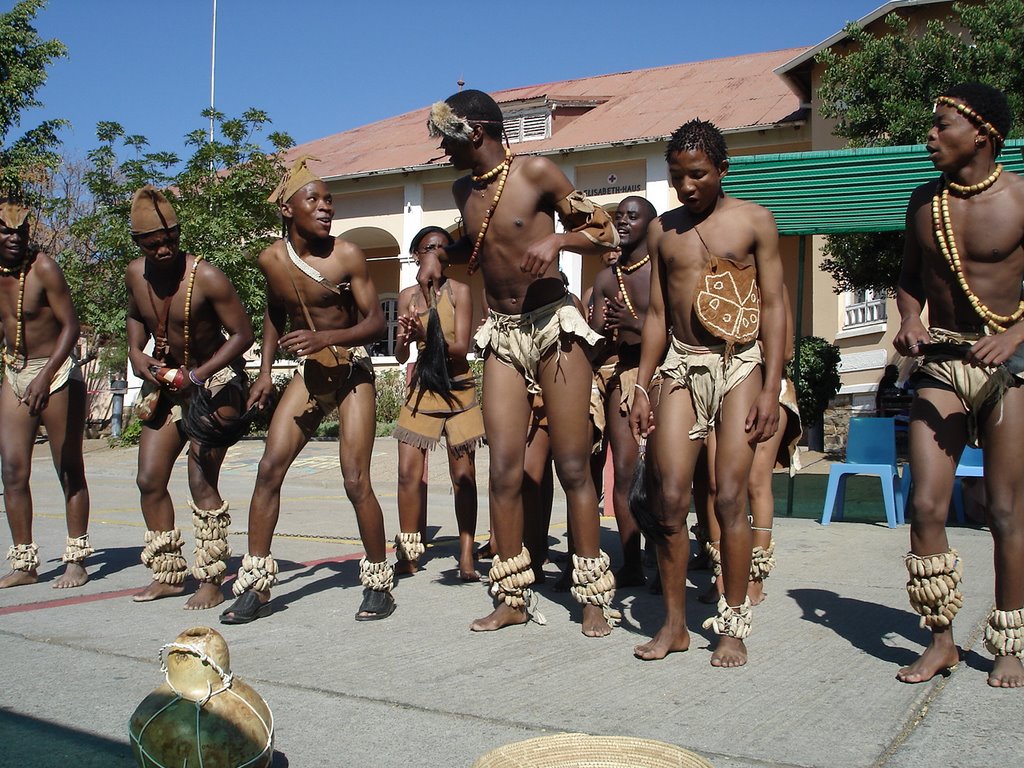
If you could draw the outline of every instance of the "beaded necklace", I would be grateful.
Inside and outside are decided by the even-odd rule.
[[[490,170],[479,176],[471,176],[473,183],[478,184],[489,182],[503,172],[510,164],[514,154],[510,149],[506,149],[505,159],[501,163]]]
[[[164,299],[164,316],[162,320],[156,306],[155,295],[151,284],[147,279],[147,286],[152,307],[157,319],[158,327],[154,334],[155,340],[153,355],[156,359],[163,360],[170,350],[167,327],[168,327],[171,304],[178,291],[180,281],[174,292]],[[186,288],[183,328],[184,343],[183,358],[183,364],[185,368],[189,368],[190,356],[190,311],[196,273],[199,263],[204,257],[198,256],[194,258]]]
[[[479,256],[483,241],[491,219],[501,197],[511,165],[513,154],[508,151],[505,161],[499,167],[501,169],[495,195],[482,221],[480,230],[476,239],[473,250],[467,265],[467,272],[471,275],[475,273],[478,267]]]
[[[994,171],[985,179],[973,185],[962,185],[952,181],[945,177],[945,183],[949,190],[959,197],[964,198],[972,196],[988,189],[997,181],[1003,170],[1003,164],[997,164]]]
[[[185,300],[183,332],[184,336],[184,356],[183,364],[187,370],[190,366],[190,313],[192,297],[196,273],[200,262],[204,258],[201,256],[196,256],[191,269],[187,287]]]
[[[633,318],[639,319],[629,295],[626,285],[623,278],[623,274],[631,274],[646,264],[651,260],[649,252],[645,257],[631,265],[623,267],[618,264],[614,264],[614,270],[623,300],[626,306]]]
[[[6,347],[3,352],[3,360],[7,366],[16,371],[23,370],[27,362],[27,354],[23,357],[19,356],[19,351],[22,344],[23,329],[24,325],[23,310],[26,277],[30,260],[26,257],[19,266],[19,290],[16,308],[16,316],[17,320],[15,341],[13,347],[13,354],[9,353]],[[5,268],[4,274],[12,275],[14,271]]]
[[[1006,316],[998,314],[989,309],[970,288],[963,271],[962,264],[956,243],[948,206],[949,194],[948,182],[944,178],[941,184],[941,192],[937,191],[933,197],[932,206],[933,227],[940,251],[950,266],[971,306],[991,330],[997,333],[1005,330],[1024,316],[1024,299],[1021,300],[1015,312]]]

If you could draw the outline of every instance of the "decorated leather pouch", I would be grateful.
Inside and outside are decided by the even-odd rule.
[[[340,350],[334,346],[328,346],[312,354],[305,356],[302,368],[302,376],[308,392],[313,395],[325,395],[338,391],[351,373],[351,357],[348,350]],[[316,329],[300,291],[289,270],[289,276],[310,330],[316,333]]]
[[[756,266],[752,264],[744,265],[710,254],[710,260],[699,280],[694,303],[694,311],[699,321],[708,332],[730,345],[745,344],[756,339],[759,331],[760,313],[760,294],[757,282]]]
[[[153,419],[157,411],[161,394],[160,388],[150,388],[154,386],[147,382],[140,391],[139,395],[133,406],[133,413],[136,419],[144,423],[146,423]]]
[[[314,395],[323,395],[335,392],[340,388],[351,373],[351,360],[347,350],[339,350],[335,347],[329,346],[305,357],[303,365],[303,377],[307,390]]]

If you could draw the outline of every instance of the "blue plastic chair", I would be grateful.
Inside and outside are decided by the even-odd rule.
[[[880,477],[888,527],[894,528],[903,523],[905,502],[896,460],[895,427],[893,418],[852,418],[849,425],[846,462],[832,464],[821,521],[821,525],[828,525],[834,517],[842,520],[847,477],[851,475],[876,475]]]
[[[983,449],[966,446],[964,449],[955,471],[954,485],[951,500],[951,508],[957,523],[962,525],[965,521],[965,513],[961,477],[984,477],[983,460]],[[905,502],[909,502],[913,481],[910,467],[908,463],[904,468],[901,480],[901,485]]]
[[[983,449],[966,446],[962,454],[956,470],[952,500],[957,522],[963,524],[965,520],[964,506],[962,486],[960,478],[967,477],[984,477],[983,458]]]

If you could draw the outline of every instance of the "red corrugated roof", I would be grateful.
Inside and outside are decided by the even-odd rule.
[[[773,124],[792,118],[800,106],[797,98],[774,70],[806,49],[799,48],[562,81],[499,91],[491,94],[501,105],[526,99],[585,100],[602,102],[557,130],[550,138],[516,145],[526,152],[548,152],[593,145],[667,137],[680,124],[695,117],[712,121],[724,131]],[[310,166],[325,179],[420,166],[439,155],[437,141],[426,134],[427,106],[418,110],[303,144],[290,151],[288,155],[309,154],[320,159]]]

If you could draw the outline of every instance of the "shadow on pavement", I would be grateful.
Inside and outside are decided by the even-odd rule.
[[[0,742],[3,746],[3,764],[25,768],[48,768],[64,765],[80,768],[131,768],[136,765],[127,736],[128,722],[126,717],[125,728],[126,738],[124,742],[112,740],[84,731],[0,708]],[[270,768],[288,768],[289,762],[285,754],[275,750]]]
[[[89,558],[86,564],[90,574],[90,581],[99,580],[140,564],[140,557],[143,546],[141,539],[138,547],[115,547],[99,549]],[[146,586],[145,582],[139,584],[140,588]],[[57,572],[62,572],[64,568],[59,568]]]
[[[16,713],[6,709],[0,709],[0,741],[3,745],[4,764],[26,768],[47,768],[60,765],[72,765],[78,768],[115,768],[121,766],[129,768],[135,764],[127,738],[127,718],[125,724],[125,742],[116,741],[48,721]]]
[[[926,632],[919,628],[917,616],[908,610],[900,610],[870,602],[844,597],[828,590],[816,589],[791,589],[789,594],[801,608],[804,620],[819,624],[830,629],[855,647],[880,660],[902,666],[908,665],[917,659],[918,654],[909,649],[891,646],[884,641],[887,635],[898,634],[915,643],[927,642]]]

